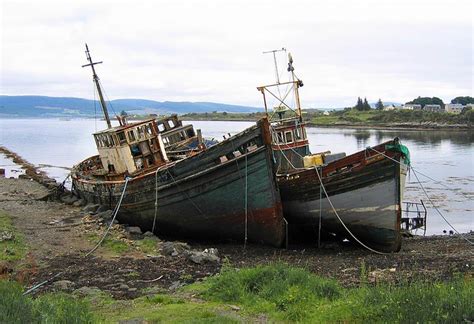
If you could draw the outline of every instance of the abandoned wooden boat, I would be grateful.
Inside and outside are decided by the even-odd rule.
[[[98,79],[87,46],[86,53],[92,69],[108,128],[94,135],[99,154],[89,158],[74,166],[71,174],[74,192],[83,199],[113,208],[121,202],[117,217],[121,222],[139,226],[144,230],[151,230],[171,236],[256,242],[280,246],[285,238],[285,221],[282,215],[282,208],[273,165],[270,133],[268,121],[264,118],[254,126],[211,147],[177,161],[170,162],[155,119],[112,127],[108,118],[107,109],[102,97]]]
[[[300,236],[304,234],[320,239],[323,234],[336,235],[341,238],[359,242],[377,251],[391,252],[400,250],[401,244],[401,217],[403,194],[408,163],[408,150],[396,139],[356,153],[348,156],[344,153],[331,154],[330,152],[311,154],[301,111],[299,88],[304,84],[294,74],[293,60],[289,54],[288,72],[290,72],[290,82],[280,82],[277,75],[277,83],[256,88],[263,94],[265,110],[270,119],[274,153],[277,163],[277,177],[283,205],[284,215],[288,222],[290,231]],[[277,99],[277,106],[269,112],[267,95]],[[281,95],[271,88],[285,86],[290,89]],[[294,96],[295,107],[286,104],[292,92]]]

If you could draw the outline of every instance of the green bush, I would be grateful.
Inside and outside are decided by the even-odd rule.
[[[73,298],[63,294],[50,294],[44,295],[35,299],[29,296],[24,296],[22,287],[17,283],[9,281],[0,281],[0,323],[92,323],[94,319],[89,309],[89,305],[85,302],[76,300]]]
[[[225,269],[220,275],[210,278],[208,282],[210,288],[202,294],[210,299],[219,301],[240,303],[258,311],[266,311],[280,313],[285,319],[296,321],[306,318],[311,309],[312,305],[317,303],[321,300],[332,300],[338,298],[341,294],[341,289],[336,281],[321,278],[302,268],[293,268],[284,264],[276,264],[265,266],[258,266],[254,268],[238,269]]]

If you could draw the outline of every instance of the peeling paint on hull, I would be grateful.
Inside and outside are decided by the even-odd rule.
[[[118,217],[121,222],[139,226],[144,230],[151,230],[155,213],[155,199],[157,203],[155,231],[171,236],[204,239],[214,239],[244,241],[245,235],[245,221],[247,213],[248,241],[281,246],[285,239],[285,228],[279,191],[276,182],[271,153],[271,146],[263,125],[249,129],[196,155],[180,161],[173,165],[158,171],[156,176],[154,171],[133,178],[129,181]],[[123,189],[124,181],[94,181],[83,179],[73,174],[74,189],[79,195],[89,201],[108,205],[113,208],[117,202]],[[220,157],[231,154],[241,146],[250,143],[257,143],[259,147],[246,153],[224,162],[217,162]]]
[[[331,201],[342,220],[353,234],[361,241],[372,248],[387,252],[394,252],[399,250],[401,246],[401,237],[400,228],[402,195],[405,181],[406,167],[385,158],[373,159],[370,153],[362,151],[342,159],[323,167],[323,183]],[[323,192],[321,203],[319,178],[314,169],[296,173],[289,177],[280,177],[279,181],[285,217],[290,222],[290,227],[314,229],[314,237],[317,237],[320,216],[323,231],[333,233],[345,238],[352,240],[351,236],[344,228],[338,219]],[[400,161],[400,155],[387,152],[391,157]],[[341,169],[346,165],[351,166],[344,171],[334,173],[334,170]],[[383,144],[377,149],[382,151]]]

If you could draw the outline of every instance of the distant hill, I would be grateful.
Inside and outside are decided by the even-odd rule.
[[[92,117],[96,114],[101,114],[100,104],[91,100],[79,98],[65,97],[29,96],[10,96],[0,95],[0,117]],[[155,114],[169,114],[174,113],[181,114],[193,112],[201,113],[217,111],[218,112],[227,112],[246,113],[263,111],[261,108],[208,102],[172,102],[168,101],[160,102],[151,100],[139,99],[119,99],[108,102],[108,108],[111,115],[115,111],[118,115],[123,109],[129,114],[137,114],[141,115],[154,113]]]

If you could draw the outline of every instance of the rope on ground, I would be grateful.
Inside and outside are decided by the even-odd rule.
[[[63,272],[59,272],[50,278],[36,285],[35,285],[23,293],[23,295],[26,295],[32,292],[42,286],[49,282],[50,282],[56,278],[56,277],[60,276]],[[66,271],[69,267],[65,270]]]
[[[318,176],[321,186],[330,205],[339,221],[350,235],[356,241],[365,248],[377,254],[386,255],[391,253],[388,253],[382,252],[371,248],[359,240],[349,229],[342,220],[339,215],[331,201],[323,183],[322,178],[322,176],[320,176],[318,171],[316,167],[315,166],[315,170]]]
[[[92,254],[101,244],[107,235],[114,222],[120,208],[123,198],[125,194],[128,183],[128,182],[131,178],[126,177],[124,187],[118,203],[114,209],[114,215],[106,231],[99,242],[94,247],[94,248],[87,253],[87,254],[83,256],[86,257]],[[67,268],[48,279],[36,285],[35,285],[23,293],[23,295],[26,295],[34,291],[44,285],[50,282],[65,272],[67,272],[72,265],[71,265],[67,267]]]
[[[411,165],[410,167],[411,169],[417,180],[417,181],[425,195],[426,196],[433,207],[447,224],[461,237],[465,240],[472,245],[474,245],[474,242],[468,239],[453,226],[440,211],[438,208],[431,199],[421,182],[417,175],[417,173],[421,174],[420,172],[415,170]],[[402,164],[398,161],[388,156],[382,152],[380,152],[374,149],[369,147],[371,149],[379,154],[380,154],[389,159],[401,165]],[[440,182],[435,180],[425,175],[423,175],[430,179],[438,183],[442,183]],[[447,188],[452,190],[452,189],[446,186],[445,187]]]
[[[120,208],[123,198],[125,194],[128,183],[131,178],[127,177],[125,180],[124,187],[119,200],[114,210],[113,218],[112,219],[108,227],[102,237],[93,249],[88,252],[85,256],[86,257],[93,253],[100,246],[107,235],[113,224]]]

